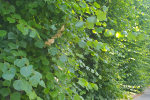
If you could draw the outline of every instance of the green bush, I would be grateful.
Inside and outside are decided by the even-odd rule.
[[[0,0],[0,99],[3,100],[67,100],[112,100],[124,98],[128,96],[126,92],[131,90],[123,86],[133,86],[137,87],[139,86],[143,87],[149,85],[149,35],[150,29],[149,10],[148,12],[149,7],[148,0],[102,0],[104,1],[96,0],[23,0]]]

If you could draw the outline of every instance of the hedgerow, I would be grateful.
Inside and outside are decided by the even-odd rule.
[[[149,6],[150,0],[73,0],[0,0],[0,99],[3,100],[114,100],[123,98],[127,99],[129,95],[127,91],[132,91],[132,86],[136,89],[149,85],[149,70],[150,72],[149,63],[149,36],[150,28]]]

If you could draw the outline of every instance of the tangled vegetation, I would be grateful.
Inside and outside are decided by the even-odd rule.
[[[132,91],[133,88],[139,90],[148,85],[150,81],[149,66],[150,55],[149,52],[150,42],[149,38],[150,30],[150,19],[149,12],[150,0],[0,0],[0,100],[113,100],[125,98],[126,100],[128,97],[128,91]]]

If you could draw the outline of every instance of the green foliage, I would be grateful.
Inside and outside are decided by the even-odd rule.
[[[149,48],[150,18],[148,8],[149,10],[149,0],[94,0],[20,0],[1,0],[0,3],[0,100],[10,99],[11,100],[112,100],[121,99],[127,96],[127,91],[133,90],[125,86],[143,87],[149,85],[149,73],[150,69],[149,67],[150,63]]]

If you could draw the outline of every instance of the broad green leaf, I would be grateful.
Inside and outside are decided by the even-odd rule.
[[[30,37],[34,38],[35,37],[37,36],[36,33],[37,32],[32,30],[30,33]]]
[[[11,51],[11,53],[15,56],[21,56],[26,57],[27,54],[23,51],[19,50],[21,51],[16,52],[18,51]]]
[[[8,17],[7,16],[7,20],[10,22],[8,23],[15,23],[15,19]]]
[[[23,19],[19,19],[19,23],[23,25],[27,25],[27,22]],[[23,29],[22,31],[24,31]]]
[[[88,29],[93,29],[94,27],[94,23],[88,22],[86,22],[86,25]]]
[[[94,89],[98,91],[98,87],[97,84],[94,84]]]
[[[78,84],[79,84],[83,87],[88,85],[88,83],[85,79],[81,78],[79,78]]]
[[[27,81],[23,81],[21,85],[21,87],[27,94],[31,92],[32,91],[32,87]]]
[[[21,94],[18,92],[14,92],[10,94],[10,99],[13,100],[21,100]]]
[[[60,81],[64,82],[67,78],[67,75],[63,73],[61,73],[59,77],[58,77]]]
[[[56,55],[58,51],[56,47],[51,47],[53,48],[48,49],[48,53],[54,56]]]
[[[99,27],[94,30],[98,33],[102,33],[102,32],[104,28],[103,27]]]
[[[91,16],[93,17],[88,17],[87,20],[89,23],[96,23],[97,21],[96,16]]]
[[[35,92],[33,91],[32,90],[29,94],[29,96],[30,100],[35,100],[37,96]]]
[[[100,5],[96,2],[94,2],[94,6],[97,8],[100,8]]]
[[[52,97],[54,98],[58,96],[59,91],[57,89],[55,92],[54,90],[51,94]]]
[[[85,42],[82,40],[78,43],[79,47],[83,48],[87,45],[86,42]]]
[[[67,56],[63,54],[63,56],[62,54],[59,58],[60,61],[64,63],[65,62],[67,61]]]
[[[88,83],[87,87],[90,89],[92,89],[92,87],[90,83]]]
[[[44,100],[39,97],[37,97],[37,100]]]
[[[128,33],[127,38],[130,40],[135,40],[136,38],[136,36],[131,33]]]
[[[0,63],[0,68],[2,72],[8,71],[6,70],[9,68],[9,64],[7,63]]]
[[[34,15],[38,12],[34,9],[29,9],[29,12],[33,15]]]
[[[108,7],[104,6],[103,5],[103,10],[105,14],[108,10]]]
[[[12,32],[9,32],[8,35],[8,39],[16,39],[16,35]]]
[[[35,75],[29,78],[29,82],[30,82],[32,86],[37,87],[38,83],[40,82],[40,78],[35,76]]]
[[[38,40],[40,41],[35,42],[35,46],[39,48],[43,48],[45,44],[42,40]]]
[[[27,43],[25,42],[27,41],[22,40],[20,41],[18,41],[19,46],[25,48],[26,48]]]
[[[31,76],[30,75],[34,72],[32,70],[33,66],[31,65],[27,66],[29,67],[23,67],[20,69],[20,73],[25,77]]]
[[[18,49],[20,47],[16,44],[12,43],[8,43],[8,46],[12,49]]]
[[[8,96],[10,93],[10,89],[8,88],[4,88],[0,89],[0,94],[4,97]]]
[[[46,88],[45,85],[44,81],[42,79],[39,83],[39,85],[40,85],[45,88]]]
[[[41,78],[42,78],[42,75],[38,72],[34,71],[35,76],[34,74],[33,76],[29,78],[29,82],[30,82],[32,86],[37,87],[38,83],[39,83]]]
[[[10,5],[9,8],[10,12],[13,12],[14,13],[16,9],[15,8],[13,5]]]
[[[79,95],[77,93],[74,97],[74,100],[81,100]]]
[[[23,35],[27,35],[29,33],[29,29],[26,27],[25,26],[23,32],[22,30]]]
[[[82,27],[84,23],[82,22],[84,21],[80,21],[76,23],[75,26],[78,27]]]
[[[143,34],[141,34],[138,36],[138,40],[145,40],[146,38],[147,37]]]
[[[64,93],[60,93],[58,98],[60,99],[58,100],[64,100],[65,98],[65,94]],[[76,100],[75,98],[74,100]]]
[[[115,31],[111,29],[111,30],[106,29],[104,35],[106,37],[114,36],[115,35]]]
[[[4,79],[9,80],[13,79],[15,75],[16,71],[16,69],[12,67],[13,68],[11,68],[3,73],[2,76]]]
[[[3,86],[10,86],[11,85],[11,81],[7,80],[6,80],[4,81],[3,82]]]
[[[4,37],[5,36],[7,32],[4,30],[0,30],[0,37]]]
[[[93,2],[93,0],[87,0],[85,1],[92,2]]]
[[[16,19],[21,19],[21,16],[18,14],[12,14],[12,17]]]
[[[3,58],[5,59],[5,60],[12,63],[15,61],[15,57],[13,56],[8,56]]]
[[[46,74],[46,78],[51,81],[54,80],[54,75],[52,73],[49,72]]]
[[[23,32],[24,31],[24,27],[26,27],[22,24],[17,24],[17,27],[19,31]]]
[[[17,67],[22,67],[26,64],[29,65],[29,60],[27,58],[23,58],[21,59],[17,59],[14,61],[14,65],[19,66]]]
[[[55,26],[56,25],[51,25],[50,28],[54,30],[58,30],[57,29]]]
[[[96,12],[97,18],[99,21],[103,21],[106,20],[106,13],[104,13],[100,10],[99,10]]]
[[[43,59],[42,61],[43,65],[49,65],[49,60],[47,59]]]

